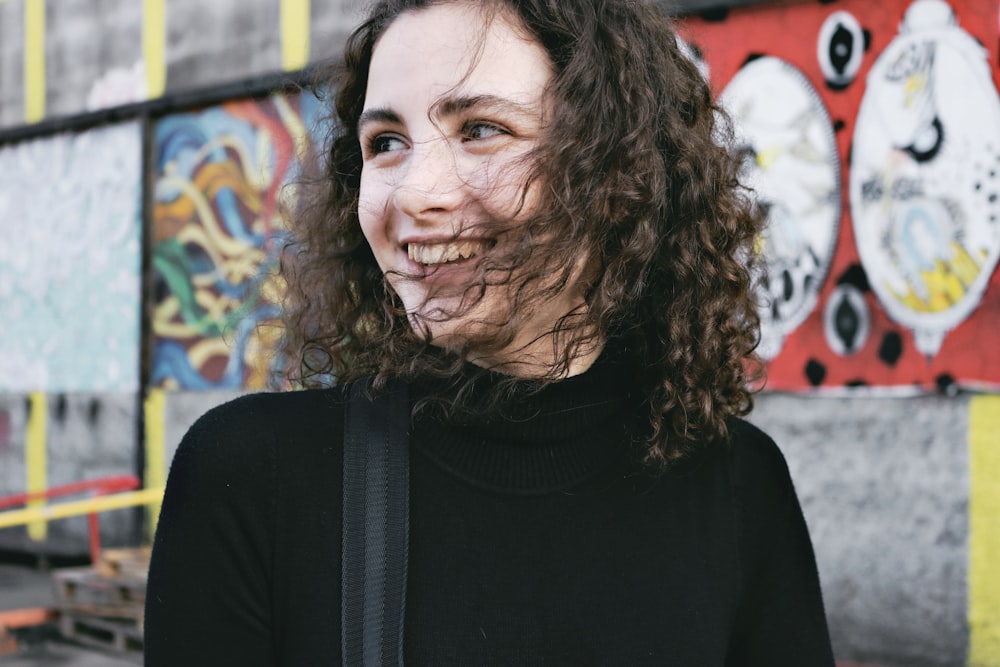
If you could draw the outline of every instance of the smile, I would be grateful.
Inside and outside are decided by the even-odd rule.
[[[437,243],[407,243],[407,250],[410,260],[423,265],[439,265],[462,261],[476,256],[488,249],[489,245],[486,241],[478,240],[464,240],[460,241]]]

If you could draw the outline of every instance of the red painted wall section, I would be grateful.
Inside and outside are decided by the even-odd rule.
[[[863,290],[870,326],[866,341],[850,355],[836,352],[824,332],[823,312],[838,282],[852,271],[855,276],[861,264],[852,223],[849,196],[850,155],[858,114],[866,88],[867,77],[875,61],[897,35],[911,0],[839,0],[756,6],[730,10],[720,21],[693,16],[680,21],[679,33],[705,57],[713,91],[719,95],[744,63],[756,56],[773,56],[791,63],[805,75],[821,97],[834,128],[841,169],[841,215],[834,253],[814,309],[800,326],[785,337],[781,351],[769,361],[768,389],[802,391],[864,387],[897,393],[965,388],[1000,388],[1000,270],[994,270],[978,305],[965,320],[947,333],[937,353],[929,356],[917,349],[913,330],[892,320],[872,289]],[[817,45],[824,21],[837,10],[851,13],[870,38],[858,72],[851,82],[837,90],[827,84],[817,56]],[[950,0],[959,27],[984,45],[994,87],[1000,85],[998,0]]]

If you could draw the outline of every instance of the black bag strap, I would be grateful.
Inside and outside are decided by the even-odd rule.
[[[408,526],[409,474],[408,441],[409,403],[406,385],[393,385],[373,399],[365,394],[366,381],[358,381],[351,387],[349,403],[345,418],[343,484],[342,593],[342,642],[343,664],[348,667],[398,666],[403,664],[403,639],[408,553]]]

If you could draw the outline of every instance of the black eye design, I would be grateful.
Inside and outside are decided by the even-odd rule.
[[[927,162],[934,159],[939,152],[944,140],[944,133],[943,126],[939,118],[935,116],[931,124],[920,130],[915,136],[912,143],[903,149],[909,154],[918,162]]]
[[[857,353],[867,342],[871,326],[871,316],[862,292],[855,286],[848,284],[839,284],[831,294],[823,313],[824,331],[828,344],[839,356],[847,356]]]
[[[827,84],[832,90],[843,90],[852,82],[859,72],[867,45],[865,32],[855,17],[846,11],[838,11],[831,14],[825,21],[820,30],[817,46],[817,58]]]

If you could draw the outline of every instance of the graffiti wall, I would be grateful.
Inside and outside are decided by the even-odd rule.
[[[136,122],[69,135],[59,135],[0,147],[0,234],[5,240],[0,245],[0,319],[4,332],[0,339],[0,392],[137,391],[139,386],[140,276],[141,130]]]
[[[761,352],[769,361],[769,388],[783,390],[875,388],[896,393],[1000,386],[1000,196],[1000,98],[998,94],[998,3],[992,0],[885,0],[840,0],[754,7],[686,19],[681,30],[692,51],[704,59],[713,87],[734,119],[737,147],[746,157],[746,179],[757,191],[770,223],[759,245],[768,269]]]
[[[996,433],[999,396],[939,395],[871,400],[863,392],[902,394],[977,387],[1000,389],[1000,273],[997,269],[998,1],[992,0],[764,0],[760,2],[658,1],[676,8],[733,6],[680,21],[686,44],[739,125],[737,144],[771,225],[757,246],[769,268],[762,351],[770,364],[770,388],[798,392],[762,394],[752,417],[779,442],[788,460],[812,535],[838,658],[882,664],[1000,664],[1000,601]],[[293,71],[340,52],[346,33],[358,22],[361,0],[225,0],[209,3],[192,0],[0,0],[0,127],[14,129],[0,143],[0,295],[0,496],[108,475],[141,473],[146,490],[162,489],[174,448],[189,425],[210,406],[264,385],[281,362],[274,358],[276,299],[275,254],[284,237],[280,203],[294,196],[298,154],[320,109],[313,98],[279,96],[170,115],[199,94],[214,95],[250,77]],[[142,130],[131,124],[56,136],[58,121],[37,128],[46,138],[18,142],[30,123],[161,96]],[[83,554],[88,546],[83,520],[68,520],[0,530],[0,549]],[[137,543],[138,512],[123,509],[101,519],[105,545]],[[140,182],[146,184],[148,234],[140,236]],[[78,120],[121,123],[120,109]],[[159,506],[152,502],[142,528],[148,541]],[[140,300],[139,262],[150,287]],[[150,318],[140,346],[140,310]]]
[[[153,321],[153,385],[173,389],[259,389],[266,385],[270,374],[281,366],[275,355],[277,304],[282,285],[276,274],[278,253],[286,235],[281,210],[293,197],[300,155],[315,128],[320,105],[314,96],[305,94],[296,96],[275,95],[265,99],[237,101],[204,110],[164,117],[155,126],[154,240],[152,262],[155,290]]]

